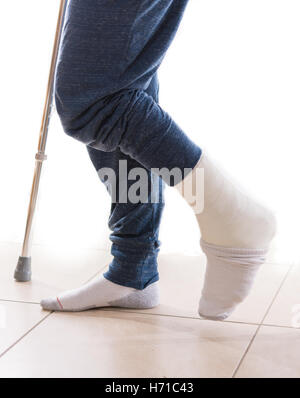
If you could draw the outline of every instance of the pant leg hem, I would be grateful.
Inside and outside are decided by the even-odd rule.
[[[124,281],[110,275],[108,270],[107,272],[103,274],[104,278],[108,280],[113,283],[126,287],[131,288],[138,290],[142,290],[149,286],[150,285],[158,281],[159,281],[159,274],[158,274],[149,281],[145,282],[137,281]]]

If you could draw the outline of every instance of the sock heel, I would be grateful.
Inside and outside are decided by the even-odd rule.
[[[111,307],[117,307],[133,309],[150,309],[156,307],[160,301],[159,286],[158,281],[141,290],[137,290],[124,297],[120,299],[108,302]]]

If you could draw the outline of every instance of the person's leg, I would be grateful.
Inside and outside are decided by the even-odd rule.
[[[147,203],[120,203],[120,198],[125,192],[127,198],[128,191],[135,181],[127,179],[132,170],[144,167],[119,150],[112,152],[105,152],[87,146],[89,156],[102,182],[108,185],[103,179],[106,175],[105,170],[110,169],[115,173],[117,183],[115,188],[118,194],[112,201],[111,212],[109,220],[109,226],[112,231],[111,237],[113,258],[108,270],[102,277],[96,277],[89,283],[79,288],[64,292],[55,297],[41,301],[44,309],[71,311],[80,311],[90,308],[109,306],[116,306],[130,308],[151,308],[159,304],[159,294],[158,281],[159,277],[157,260],[160,243],[158,239],[160,222],[164,207],[164,200],[163,196],[164,184],[160,178],[148,170],[143,168],[147,176],[148,194],[156,199],[153,204],[150,197]],[[158,79],[156,74],[147,89],[147,94],[151,95],[156,102],[158,102]],[[126,162],[126,174],[119,175],[119,161]],[[122,183],[126,192],[119,191]]]
[[[113,170],[116,180],[116,185],[115,189],[117,194],[112,200],[111,212],[109,220],[109,227],[112,232],[111,236],[113,260],[105,277],[112,282],[137,289],[142,289],[158,280],[157,257],[160,244],[158,238],[160,222],[164,206],[163,190],[164,184],[161,179],[133,159],[118,150],[111,152],[104,152],[87,146],[88,152],[92,162],[101,180],[105,177],[106,169]],[[137,180],[128,178],[133,171],[142,168],[146,176],[147,173],[147,198],[143,198],[143,202],[133,203],[127,199],[128,193]],[[158,80],[156,74],[146,92],[158,103]],[[150,195],[157,197],[154,204]]]
[[[184,12],[188,0],[97,0],[71,0],[67,12],[67,22],[65,27],[56,75],[55,90],[56,105],[64,130],[67,134],[93,148],[109,152],[119,149],[148,169],[165,167],[170,170],[178,167],[183,173],[184,169],[192,169],[200,159],[201,149],[190,140],[175,122],[146,91],[162,61],[174,37]]]
[[[178,134],[178,142],[185,141],[186,145],[194,148],[194,157],[191,161],[192,167],[199,158],[202,151],[191,142],[161,109],[157,103],[157,70],[162,58],[176,31],[187,1],[179,1],[168,0],[152,1],[128,0],[125,5],[123,0],[107,1],[71,0],[68,6],[60,56],[57,69],[55,91],[56,106],[66,133],[84,142],[97,170],[109,167],[117,171],[119,160],[127,160],[128,173],[134,168],[141,167],[147,171],[148,183],[152,188],[148,193],[148,197],[161,196],[162,180],[143,165],[124,146],[118,144],[119,137],[132,129],[131,140],[136,141],[137,133],[148,134],[152,131],[162,139],[167,128],[174,129],[174,136]],[[143,292],[151,290],[150,304],[158,301],[153,299],[154,285],[158,278],[157,266],[158,240],[158,231],[163,205],[161,197],[158,203],[123,203],[117,200],[113,205],[109,224],[113,232],[111,236],[113,260],[108,271],[102,280],[94,281],[81,288],[61,294],[58,298],[43,300],[41,305],[47,309],[79,310],[97,306],[110,305],[118,299],[115,295],[130,296],[131,306],[133,289]],[[135,111],[133,107],[142,105],[141,124],[137,121],[130,122]],[[140,304],[141,294],[135,294],[135,300]],[[158,116],[160,127],[154,124],[156,117],[153,112]],[[142,139],[138,146],[144,146]],[[146,121],[149,114],[151,120]],[[121,179],[117,175],[117,183]]]
[[[208,258],[206,278],[199,310],[202,316],[223,320],[247,294],[252,283],[258,265],[263,263],[265,250],[274,234],[274,217],[267,210],[240,192],[206,156],[202,157],[202,150],[190,140],[162,108],[145,91],[162,60],[173,38],[188,0],[128,0],[125,5],[124,0],[100,0],[96,3],[90,0],[71,0],[69,11],[69,22],[66,26],[61,55],[58,66],[55,92],[57,109],[66,133],[93,148],[109,152],[119,149],[143,165],[146,169],[161,168],[171,169],[179,168],[182,173],[171,181],[165,180],[171,185],[178,185],[182,179],[194,178],[198,169],[205,169],[205,207],[202,215],[197,215],[203,238],[202,246]],[[224,244],[218,245],[220,235],[230,237]],[[194,171],[187,175],[186,169]]]
[[[176,187],[187,200],[195,212],[201,232],[201,247],[207,258],[207,262],[205,280],[199,305],[199,314],[204,318],[222,320],[228,317],[239,303],[243,301],[248,295],[254,282],[257,272],[265,261],[269,245],[274,236],[276,229],[276,221],[274,215],[266,208],[254,199],[225,172],[215,164],[205,152],[194,170],[180,183]],[[201,186],[203,182],[203,169],[204,171],[204,211],[198,212],[197,205],[193,204],[189,188],[185,191],[184,186]]]

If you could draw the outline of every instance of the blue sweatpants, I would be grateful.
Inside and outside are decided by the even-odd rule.
[[[157,71],[176,33],[188,0],[69,0],[55,81],[55,95],[56,107],[66,134],[82,142],[86,145],[93,164],[98,171],[105,166],[114,169],[119,177],[119,160],[127,160],[128,171],[138,167],[146,170],[151,188],[157,191],[158,200],[154,203],[123,203],[117,199],[113,202],[109,225],[112,231],[111,235],[113,260],[105,277],[113,282],[130,287],[141,289],[158,280],[157,263],[157,256],[159,248],[158,233],[163,207],[163,181],[151,169],[180,169],[183,176],[196,165],[201,155],[201,149],[193,143],[169,115],[158,105],[158,90]],[[168,184],[172,185],[178,182],[167,180]]]

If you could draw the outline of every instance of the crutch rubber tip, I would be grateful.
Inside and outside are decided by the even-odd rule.
[[[31,280],[31,257],[22,257],[20,256],[18,261],[17,266],[15,270],[14,277],[16,281],[21,282],[27,282]]]

